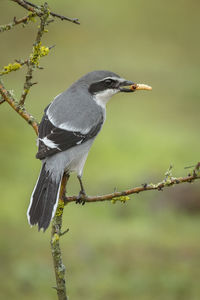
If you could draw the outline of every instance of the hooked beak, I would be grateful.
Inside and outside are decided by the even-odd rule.
[[[121,88],[120,86],[119,89],[121,92],[134,92],[136,90],[152,90],[152,87],[148,85],[144,84],[138,84],[134,83],[131,81],[125,81],[121,84]]]

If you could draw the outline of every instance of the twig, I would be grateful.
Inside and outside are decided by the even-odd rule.
[[[26,80],[25,80],[23,92],[20,99],[19,106],[24,106],[25,101],[28,94],[32,85],[33,85],[31,81],[33,74],[33,72],[38,65],[40,56],[40,46],[42,37],[45,31],[45,26],[47,26],[47,20],[49,16],[48,5],[45,3],[42,9],[43,9],[44,14],[40,17],[40,26],[37,33],[36,39],[33,50],[33,53],[29,60],[27,64],[28,67],[26,76]]]
[[[66,17],[56,13],[50,12],[50,14],[54,17],[60,18],[62,21],[65,20],[69,21],[76,24],[80,25],[80,23],[78,19],[76,18],[72,18]]]
[[[25,1],[21,0],[12,0],[12,1],[17,3],[21,6],[27,10],[33,12],[31,13],[35,13],[37,16],[41,17],[42,15],[42,13],[39,7],[35,8],[34,8],[26,3]]]
[[[200,174],[194,171],[192,175],[189,175],[185,177],[180,177],[176,178],[172,177],[167,179],[168,180],[164,179],[162,182],[155,184],[144,184],[141,186],[137,187],[127,190],[119,192],[116,192],[100,196],[91,196],[81,199],[82,201],[90,203],[103,201],[112,200],[119,197],[119,199],[115,199],[124,202],[123,197],[126,196],[133,194],[151,190],[156,190],[160,191],[167,187],[175,185],[186,182],[192,183],[195,180],[200,179]],[[75,202],[79,200],[78,196],[65,196],[64,198],[65,204],[69,203],[70,202]]]
[[[41,7],[34,4],[30,2],[23,0],[11,0],[17,3],[26,9],[37,14],[40,18],[42,14]],[[55,12],[50,12],[50,15],[54,17],[56,17],[62,20],[64,20],[80,25],[78,18],[71,18],[63,16],[59,14],[53,13]]]
[[[77,24],[79,24],[78,19],[72,19],[53,13],[49,11],[47,3],[42,6],[36,6],[28,2],[21,0],[12,0],[31,12],[29,16],[18,20],[14,19],[13,23],[3,26],[7,29],[1,29],[4,27],[0,27],[0,29],[4,30],[10,30],[14,26],[18,24],[27,22],[31,16],[36,15],[40,18],[40,26],[38,30],[35,43],[33,49],[33,51],[28,59],[24,61],[17,61],[18,65],[14,64],[10,64],[4,68],[2,75],[21,68],[21,66],[26,64],[28,69],[26,75],[23,92],[19,103],[12,94],[5,88],[0,77],[0,104],[6,101],[14,110],[32,126],[38,136],[38,124],[36,120],[25,110],[24,106],[27,94],[30,90],[31,86],[36,83],[32,83],[32,78],[33,72],[35,68],[39,68],[39,58],[47,54],[52,47],[47,48],[41,45],[41,40],[43,35],[45,31],[45,27],[52,21],[52,19],[48,20],[49,14],[62,20],[67,20]],[[58,298],[60,300],[67,300],[65,281],[65,266],[63,265],[59,240],[61,236],[68,232],[68,229],[63,232],[61,231],[62,221],[62,216],[64,208],[64,201],[60,199],[62,199],[65,193],[65,189],[68,178],[65,174],[62,179],[62,180],[59,204],[56,213],[55,217],[52,223],[51,245],[52,255],[53,259],[57,285],[56,287]]]
[[[37,135],[38,135],[38,124],[36,120],[23,108],[19,108],[18,104],[16,100],[4,86],[1,79],[0,80],[0,93],[2,97],[14,110],[32,126]]]
[[[20,23],[26,24],[30,21],[29,20],[35,16],[35,14],[29,14],[29,15],[24,17],[20,19],[18,19],[14,18],[13,22],[9,23],[10,24],[1,25],[0,28],[0,32],[2,32],[10,30],[16,26],[17,25],[22,24]]]
[[[57,286],[56,285],[57,295],[59,300],[67,300],[66,288],[65,277],[65,267],[62,261],[62,255],[60,245],[60,237],[65,233],[69,231],[67,230],[63,233],[61,232],[62,222],[62,217],[64,209],[64,203],[62,199],[65,193],[66,183],[67,185],[68,176],[64,174],[61,185],[60,196],[59,202],[55,217],[54,218],[52,222],[51,243],[51,248],[54,265],[55,274],[56,278],[56,282]]]
[[[52,12],[50,12],[50,16],[51,15],[54,17],[60,18],[62,20],[66,20],[76,24],[80,25],[80,21],[79,23],[78,18],[72,18],[66,17],[56,13]],[[34,4],[24,0],[25,3],[35,8],[38,8],[38,6]]]
[[[24,105],[28,92],[33,84],[31,81],[33,72],[38,65],[41,54],[36,51],[41,49],[41,39],[45,31],[45,27],[53,20],[49,19],[49,15],[55,17],[72,22],[76,24],[80,24],[78,19],[71,19],[49,11],[47,4],[40,6],[36,5],[24,0],[12,0],[33,14],[32,15],[37,15],[40,19],[40,26],[38,30],[36,40],[34,45],[33,52],[28,60],[23,62],[23,64],[27,64],[28,68],[24,85],[24,89],[19,104],[13,95],[4,86],[0,78],[0,93],[2,100],[0,97],[0,103],[6,102],[23,118],[32,126],[38,136],[38,124],[34,118],[25,110]],[[65,281],[65,266],[63,265],[60,244],[60,237],[68,231],[61,232],[62,222],[62,218],[65,204],[79,200],[77,196],[65,197],[65,189],[68,177],[64,174],[61,185],[60,198],[56,214],[52,222],[51,243],[51,248],[57,285],[56,287],[58,298],[60,300],[67,300]],[[114,202],[118,200],[125,202],[129,195],[149,190],[161,190],[166,187],[185,182],[191,182],[200,178],[199,170],[200,164],[197,164],[196,168],[193,171],[192,176],[191,174],[186,177],[174,178],[171,175],[171,169],[167,172],[164,180],[157,184],[144,184],[144,185],[120,192],[116,192],[101,196],[87,197],[81,200],[90,203],[100,201],[110,200]],[[11,29],[12,26],[25,22],[27,17],[17,20],[14,19],[15,25],[13,23],[6,25],[9,28],[2,31]]]

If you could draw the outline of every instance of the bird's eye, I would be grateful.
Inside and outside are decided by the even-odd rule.
[[[111,79],[107,79],[104,81],[107,86],[111,85],[113,81]]]

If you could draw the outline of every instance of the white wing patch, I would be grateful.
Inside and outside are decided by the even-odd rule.
[[[46,146],[53,149],[54,148],[60,149],[58,147],[58,144],[56,144],[52,141],[50,140],[46,137],[45,136],[42,140],[41,137],[39,140],[43,142]]]
[[[76,143],[78,145],[82,143],[83,139],[79,141]]]

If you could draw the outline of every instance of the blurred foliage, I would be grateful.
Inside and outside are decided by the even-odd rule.
[[[159,181],[172,162],[176,176],[187,174],[183,167],[192,165],[199,161],[199,131],[198,127],[200,106],[199,97],[200,59],[199,16],[200,2],[196,0],[158,1],[137,0],[111,1],[100,0],[54,1],[49,2],[53,11],[72,17],[79,17],[81,26],[59,21],[51,24],[43,42],[46,46],[57,45],[41,62],[45,70],[36,72],[34,80],[40,83],[33,87],[27,101],[27,108],[39,121],[46,105],[57,95],[83,74],[96,69],[108,69],[136,82],[147,83],[153,87],[153,91],[115,96],[108,105],[107,120],[88,157],[83,178],[88,194],[101,194],[138,185],[145,182]],[[200,287],[197,279],[200,275],[200,240],[198,215],[192,215],[166,207],[159,210],[155,204],[161,194],[161,201],[173,202],[183,190],[181,186],[162,193],[150,192],[137,195],[126,204],[118,204],[101,203],[82,206],[71,204],[66,207],[64,217],[64,227],[70,227],[69,233],[63,237],[62,246],[68,279],[68,292],[71,299],[99,300],[104,299],[126,300],[133,299],[143,300],[158,299],[166,300],[181,299],[200,299]],[[1,268],[0,273],[0,299],[56,299],[56,294],[51,288],[55,281],[50,253],[49,234],[38,233],[36,228],[30,229],[27,223],[26,214],[29,198],[40,168],[40,162],[34,158],[36,150],[34,131],[5,103],[0,106],[1,149],[0,162],[1,169],[0,188],[1,192],[0,233],[1,238],[0,249]],[[1,33],[0,54],[0,69],[17,59],[26,59],[31,51],[38,23],[28,25],[23,29],[21,25],[6,33]],[[21,17],[27,13],[15,4],[6,0],[0,0],[0,19],[2,24],[12,22],[13,16]],[[14,90],[19,97],[24,81],[24,69],[10,74],[3,79],[7,87]],[[69,193],[78,193],[78,183],[73,175],[68,186]],[[200,189],[198,182],[189,187],[196,187],[195,198],[199,200]],[[32,1],[38,5],[40,1]]]

